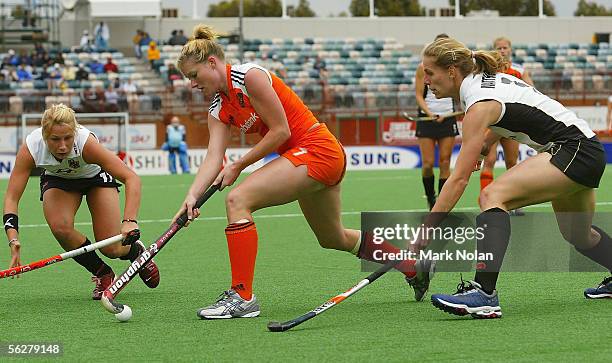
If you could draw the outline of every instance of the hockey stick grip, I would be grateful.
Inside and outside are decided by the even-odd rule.
[[[215,192],[219,190],[220,186],[220,184],[216,184],[209,187],[209,188],[204,194],[199,197],[194,206],[194,210],[196,208],[200,208]],[[188,219],[187,211],[185,211],[177,218],[176,223],[181,227],[182,227],[187,223]]]

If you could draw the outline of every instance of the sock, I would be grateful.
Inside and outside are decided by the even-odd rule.
[[[112,269],[105,262],[104,263],[94,250],[89,252],[73,258],[75,261],[86,269],[95,276],[99,277],[104,275],[112,271]],[[87,238],[86,241],[78,248],[82,248],[86,246],[91,244]]]
[[[134,243],[133,243],[130,248],[130,249],[127,254],[119,258],[122,260],[128,260],[131,262],[135,261],[139,255],[143,252],[138,244]]]
[[[488,253],[492,253],[493,261],[484,261],[478,260],[476,266],[475,281],[481,285],[483,290],[489,295],[494,291],[505,253],[509,243],[511,226],[509,214],[505,211],[499,208],[491,208],[478,215],[476,219],[477,228],[481,229],[485,236],[481,239],[477,239],[477,250],[479,255]]]
[[[422,180],[425,192],[428,199],[435,198],[435,192],[434,187],[435,179],[433,175],[428,177],[423,177]]]
[[[383,257],[382,254],[387,253],[397,254],[401,250],[384,240],[381,244],[375,244],[373,241],[373,237],[369,232],[362,235],[362,241],[360,241],[360,247],[357,256],[358,258],[377,263],[386,263],[391,260],[385,259],[375,259],[374,256],[375,251],[382,251],[377,253],[376,252],[376,257]],[[414,267],[416,260],[404,260],[395,266],[394,268],[410,278],[414,277],[416,274]],[[381,256],[377,255],[381,254]]]
[[[438,195],[439,195],[444,185],[447,180],[447,178],[442,179],[441,177],[438,182]]]
[[[257,251],[258,239],[256,227],[254,222],[247,221],[247,222],[230,223],[225,230],[228,246],[232,277],[232,288],[244,299],[249,301],[252,297],[252,288]]]
[[[599,243],[593,247],[589,249],[583,249],[575,248],[578,252],[587,257],[593,261],[604,267],[612,272],[612,240],[610,236],[605,232],[598,227],[594,226],[590,226],[597,231],[601,236]]]
[[[480,175],[480,189],[481,191],[485,188],[494,181],[493,173],[489,171],[482,171]]]

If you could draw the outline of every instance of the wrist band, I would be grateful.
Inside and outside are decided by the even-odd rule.
[[[137,220],[133,219],[124,219],[123,218],[122,223],[128,222],[132,222],[137,224],[138,223]]]
[[[12,213],[5,213],[3,217],[4,228],[6,232],[9,229],[14,229],[18,232],[18,217],[16,214]]]

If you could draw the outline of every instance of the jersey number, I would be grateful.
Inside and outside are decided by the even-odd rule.
[[[520,87],[531,87],[534,91],[535,92],[541,95],[543,94],[536,89],[536,88],[529,85],[525,83],[516,81],[513,81],[502,76],[501,81],[504,84],[514,84]]]
[[[105,183],[113,182],[114,179],[113,178],[111,175],[105,172],[103,172],[98,175],[103,179],[104,184]]]

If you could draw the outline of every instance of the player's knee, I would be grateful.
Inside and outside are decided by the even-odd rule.
[[[116,245],[112,245],[101,249],[101,253],[105,256],[112,259],[115,259],[123,256],[126,255],[127,251],[125,251],[126,247],[127,246]]]
[[[60,223],[58,224],[52,224],[51,223],[50,228],[55,238],[59,241],[70,241],[73,236],[75,231],[73,225],[69,224]]]
[[[450,155],[446,157],[440,157],[439,164],[440,169],[449,169],[450,167]]]
[[[228,212],[243,209],[246,207],[246,196],[241,192],[240,188],[234,188],[228,193],[225,199],[226,209]]]
[[[423,159],[422,162],[422,169],[425,170],[432,170],[434,166],[434,161],[432,158],[431,160],[427,159]]]
[[[478,200],[479,205],[481,210],[485,210],[489,209],[496,199],[496,195],[495,188],[493,184],[491,184],[482,190],[481,191]]]

